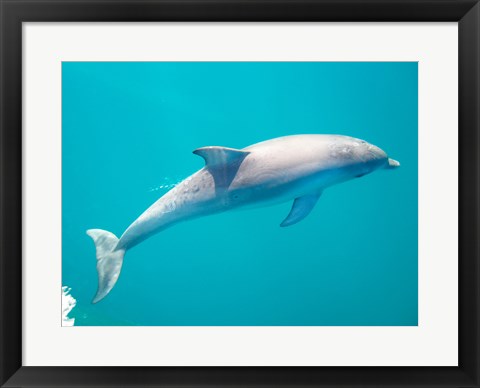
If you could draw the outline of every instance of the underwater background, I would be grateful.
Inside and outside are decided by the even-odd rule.
[[[311,325],[346,326],[369,325],[418,325],[417,199],[418,189],[418,71],[416,62],[325,63],[305,62],[180,62],[63,62],[62,72],[62,285],[70,287],[76,303],[69,314],[77,326],[114,325],[235,325]],[[213,145],[239,148],[280,136],[315,133],[348,135],[365,140],[381,148],[402,164],[398,170],[384,170],[326,189],[311,214],[298,224],[285,228],[278,226],[290,210],[292,202],[266,208],[228,212],[181,223],[154,236],[127,252],[119,281],[109,295],[97,304],[90,304],[97,290],[95,247],[85,230],[93,228],[105,229],[119,236],[148,207],[176,184],[203,166],[203,159],[191,153],[196,148]]]

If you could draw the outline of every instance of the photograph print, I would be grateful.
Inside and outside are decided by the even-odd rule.
[[[418,62],[62,62],[62,326],[418,326]]]

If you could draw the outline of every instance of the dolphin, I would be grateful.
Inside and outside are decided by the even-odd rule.
[[[149,237],[180,222],[203,216],[210,215],[238,208],[262,207],[293,200],[292,208],[280,226],[285,227],[298,223],[310,213],[324,190],[330,186],[363,176],[379,169],[391,169],[400,166],[399,162],[389,158],[383,150],[362,140],[342,135],[331,135],[312,134],[308,135],[295,135],[271,139],[240,149],[216,146],[198,148],[192,152],[205,160],[204,167],[181,182],[155,202],[128,227],[119,239],[111,232],[99,229],[91,229],[86,232],[93,239],[96,249],[98,280],[98,289],[92,303],[96,303],[103,299],[112,289],[116,283],[120,274],[125,253],[129,250]]]

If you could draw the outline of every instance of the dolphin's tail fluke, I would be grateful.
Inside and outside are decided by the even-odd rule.
[[[103,299],[112,289],[116,283],[120,274],[123,262],[125,251],[125,249],[115,249],[119,240],[115,235],[107,231],[99,229],[91,229],[86,232],[94,241],[96,249],[98,281],[98,289],[92,303],[96,303]]]

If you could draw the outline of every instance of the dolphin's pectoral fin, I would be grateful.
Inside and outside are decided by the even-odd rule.
[[[215,146],[210,146],[206,147],[199,148],[193,151],[193,153],[202,157],[205,161],[207,168],[220,166],[228,164],[236,161],[241,162],[250,152],[231,148]]]
[[[283,227],[289,226],[297,223],[304,219],[313,209],[321,194],[322,193],[316,194],[308,195],[301,197],[295,199],[290,212],[280,226]]]

